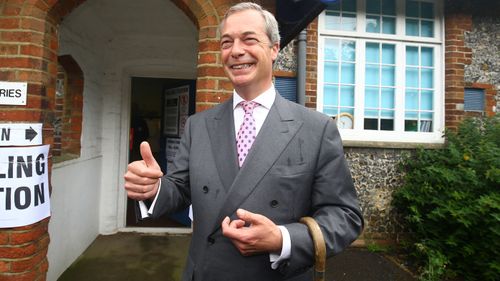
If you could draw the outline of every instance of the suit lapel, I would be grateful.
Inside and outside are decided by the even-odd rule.
[[[236,152],[236,144],[234,128],[234,119],[232,105],[232,98],[229,101],[224,103],[219,111],[214,118],[207,119],[207,127],[216,167],[225,190],[228,191],[232,184],[238,172],[238,166]]]
[[[303,122],[299,122],[293,119],[288,103],[277,93],[275,101],[244,163],[231,186],[227,195],[224,203],[216,219],[212,232],[216,231],[224,217],[232,214],[252,192],[267,172],[272,166],[301,126]]]

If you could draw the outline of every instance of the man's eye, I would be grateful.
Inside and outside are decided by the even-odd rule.
[[[226,49],[230,47],[231,47],[232,43],[231,41],[224,41],[221,43],[221,47],[222,49]]]
[[[244,40],[246,43],[253,44],[260,42],[255,38],[247,38]]]

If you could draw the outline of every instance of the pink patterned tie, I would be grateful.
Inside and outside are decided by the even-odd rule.
[[[251,101],[243,101],[239,103],[243,108],[245,112],[243,122],[241,126],[237,135],[237,146],[239,166],[241,167],[256,137],[256,131],[255,120],[252,114],[255,107],[259,105],[258,103]]]

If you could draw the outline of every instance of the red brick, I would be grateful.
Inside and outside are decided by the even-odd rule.
[[[198,63],[201,64],[212,64],[217,63],[217,55],[214,53],[206,53],[204,54],[200,54],[199,56]]]
[[[224,71],[222,67],[200,66],[202,67],[198,67],[198,76],[199,78],[208,77],[224,77],[226,76]]]
[[[39,240],[40,238],[46,234],[48,230],[46,225],[41,224],[37,227],[29,230],[21,231],[14,231],[11,233],[10,244],[13,245],[19,245]]]
[[[24,55],[40,57],[43,57],[44,55],[44,48],[39,46],[31,45],[22,45],[20,46],[21,50],[21,54]]]
[[[211,78],[207,79],[199,79],[198,78],[196,87],[198,90],[205,89],[216,89],[216,80],[214,79],[210,79]]]
[[[7,245],[9,243],[10,231],[9,231],[4,230],[0,231],[0,245]]]
[[[44,259],[46,258],[47,250],[43,250],[32,256],[26,259],[18,260],[13,260],[10,265],[11,269],[10,269],[12,273],[23,272],[32,269],[37,268],[35,267],[40,266]]]
[[[6,42],[29,42],[36,43],[42,45],[43,45],[43,42],[44,38],[42,34],[30,32],[28,31],[4,31],[2,32],[1,33],[1,39]]]
[[[0,18],[0,25],[2,28],[3,29],[18,29],[20,26],[20,19],[18,18]]]
[[[10,272],[10,262],[8,261],[4,261],[0,260],[0,276],[3,273]],[[1,278],[0,280],[2,280]]]
[[[10,246],[0,246],[0,259],[4,258],[9,259],[13,259],[29,257],[36,253],[37,252],[37,248],[35,244],[28,244],[28,245],[12,247]]]
[[[38,122],[42,121],[42,116],[41,111],[37,110],[5,110],[3,106],[0,106],[0,120],[19,121],[29,121]],[[21,108],[25,106],[17,106],[17,108]]]
[[[199,43],[199,47],[198,48],[199,52],[210,51],[220,51],[220,42],[217,40],[207,40]]]
[[[0,280],[3,281],[32,281],[37,279],[40,274],[39,272],[35,271],[28,271],[30,272],[18,273],[7,273],[2,275]]]

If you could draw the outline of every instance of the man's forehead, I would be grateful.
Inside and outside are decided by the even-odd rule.
[[[254,10],[246,10],[242,11],[236,12],[228,16],[225,20],[221,34],[222,36],[227,35],[238,35],[261,34],[265,35],[264,20],[261,14]]]

